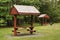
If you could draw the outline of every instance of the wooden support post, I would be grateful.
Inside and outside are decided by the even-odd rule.
[[[43,18],[40,18],[41,22],[41,27],[43,24]]]
[[[45,22],[44,18],[42,18],[43,20],[43,24],[44,26]]]
[[[47,22],[47,18],[45,18],[45,25],[49,24]]]
[[[43,26],[44,22],[44,18],[41,18],[41,26]]]
[[[16,24],[16,15],[14,15],[14,36],[18,35],[17,34],[16,27],[17,29]]]
[[[33,15],[31,15],[31,27],[33,27]]]
[[[32,35],[33,31],[33,15],[31,15],[31,23],[30,32]]]

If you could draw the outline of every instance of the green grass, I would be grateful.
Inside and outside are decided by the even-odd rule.
[[[12,35],[14,34],[10,31],[14,28],[0,28],[0,40],[60,40],[60,23],[56,23],[51,26],[51,25],[44,26],[40,26],[37,24],[34,25],[37,32],[35,33],[39,33],[44,34],[44,36],[40,36],[32,37],[27,37],[23,38],[17,37],[6,37],[6,35],[11,35],[12,33]],[[26,29],[22,30],[23,29],[19,30],[25,33],[24,30]]]

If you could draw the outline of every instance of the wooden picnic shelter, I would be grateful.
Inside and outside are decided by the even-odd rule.
[[[45,25],[48,24],[48,19],[50,19],[49,15],[45,14],[41,14],[39,17],[41,21],[41,25]]]
[[[14,19],[14,36],[16,36],[18,32],[17,31],[18,29],[16,23],[17,16],[19,15],[26,16],[24,15],[31,16],[31,26],[29,27],[30,31],[29,29],[31,35],[34,31],[33,28],[34,28],[33,23],[34,22],[33,19],[34,16],[39,16],[40,14],[40,12],[33,6],[21,5],[13,5],[13,6],[10,11],[10,15],[13,15]]]

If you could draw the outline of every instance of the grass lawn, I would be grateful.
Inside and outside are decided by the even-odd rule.
[[[41,36],[31,37],[27,37],[23,38],[22,36],[22,38],[18,37],[6,37],[6,35],[11,35],[12,33],[12,35],[14,34],[10,31],[14,28],[0,28],[0,40],[60,40],[60,23],[56,23],[51,26],[51,25],[44,26],[40,26],[37,24],[34,25],[37,32],[35,33],[40,33],[44,35],[45,36]],[[23,30],[24,29],[19,30],[25,33],[25,29]],[[27,33],[27,32],[26,31],[26,33]]]

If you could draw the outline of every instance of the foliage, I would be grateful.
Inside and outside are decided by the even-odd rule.
[[[14,17],[9,14],[11,8],[13,4],[26,5],[31,5],[36,7],[41,13],[42,14],[48,14],[50,16],[51,20],[53,20],[55,22],[60,22],[59,19],[60,21],[60,0],[59,1],[55,1],[55,4],[53,0],[52,1],[46,0],[0,0],[0,16],[5,16],[6,20],[13,20],[12,17]],[[36,20],[37,20],[36,16],[35,19]],[[8,17],[8,15],[9,15],[9,16]]]
[[[59,12],[60,8],[57,1],[54,3],[52,2],[54,1],[50,2],[46,2],[44,1],[40,7],[40,9],[41,13],[46,14],[48,14],[50,16],[51,20],[53,20],[55,22],[60,22],[60,21],[57,20],[60,20],[60,10]],[[44,4],[43,5],[43,3],[44,3]]]

